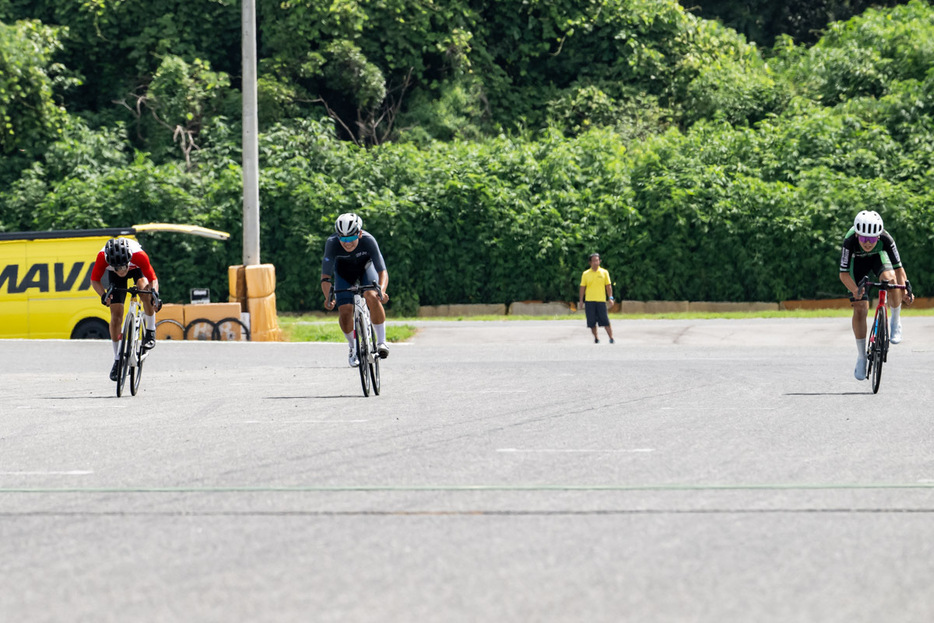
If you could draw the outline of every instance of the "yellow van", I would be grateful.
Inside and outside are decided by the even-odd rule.
[[[195,226],[154,223],[125,228],[32,232],[0,232],[0,338],[16,338],[109,339],[109,310],[101,304],[100,299],[90,286],[90,278],[96,257],[108,239],[118,236],[133,238],[139,232],[171,231],[196,235],[219,240],[228,240],[229,234]]]

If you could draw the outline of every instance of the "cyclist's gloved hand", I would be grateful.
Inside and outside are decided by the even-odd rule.
[[[155,312],[161,311],[163,304],[161,298],[160,299],[159,294],[156,290],[152,290],[151,294],[153,307]]]
[[[111,293],[108,289],[101,296],[101,301],[102,305],[107,306],[109,306]]]
[[[864,277],[857,283],[857,293],[854,299],[858,300],[862,297],[866,287],[866,283],[868,282],[868,277]]]

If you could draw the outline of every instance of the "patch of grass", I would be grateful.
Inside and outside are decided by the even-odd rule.
[[[288,315],[279,317],[279,324],[287,342],[345,342],[345,337],[339,326],[336,318],[324,320],[317,316]],[[416,333],[417,329],[409,325],[386,324],[386,337],[388,342],[401,342],[409,339]]]
[[[610,318],[617,321],[652,319],[700,320],[717,319],[838,318],[848,318],[852,316],[852,309],[840,309],[734,312],[687,312],[648,314],[610,314]],[[345,339],[338,325],[336,316],[326,317],[319,313],[308,314],[285,313],[279,315],[279,323],[287,341],[294,342],[314,341],[321,342],[341,342]],[[387,324],[387,341],[392,342],[401,342],[409,339],[417,332],[417,328],[403,323],[410,322],[455,321],[475,321],[584,320],[584,316],[581,312],[560,315],[540,316],[510,315],[493,315],[438,317],[389,317]],[[934,308],[914,309],[903,307],[903,316],[934,316]],[[869,313],[871,318],[875,307],[871,307]]]

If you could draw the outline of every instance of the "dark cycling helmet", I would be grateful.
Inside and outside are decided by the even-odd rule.
[[[883,231],[883,221],[881,216],[875,211],[867,211],[865,210],[858,213],[854,221],[854,226],[857,236],[876,237],[880,236]]]
[[[362,229],[362,219],[354,213],[344,213],[339,216],[335,225],[335,229],[338,236],[353,236],[358,234]]]
[[[128,241],[124,238],[115,238],[107,241],[104,248],[104,254],[106,262],[112,266],[125,266],[130,263],[131,253]]]

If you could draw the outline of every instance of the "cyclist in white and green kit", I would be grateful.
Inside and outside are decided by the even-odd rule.
[[[884,228],[882,218],[877,212],[863,210],[856,216],[853,227],[846,234],[842,247],[839,271],[840,279],[850,293],[850,298],[853,308],[852,326],[859,354],[854,374],[857,380],[865,380],[867,366],[866,351],[867,321],[869,306],[869,294],[866,288],[859,288],[858,283],[869,274],[874,274],[879,280],[901,285],[908,285],[907,276],[894,240]],[[902,342],[902,327],[900,316],[902,302],[910,306],[914,299],[911,290],[893,289],[889,292],[890,320],[890,343],[895,344]]]

